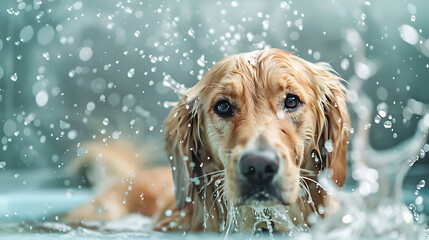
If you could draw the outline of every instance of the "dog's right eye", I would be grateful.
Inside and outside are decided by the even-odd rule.
[[[302,103],[298,96],[297,96],[293,94],[288,94],[286,97],[285,102],[284,102],[286,110],[291,111],[292,111],[298,108],[301,104]]]
[[[214,112],[221,117],[225,118],[230,117],[233,115],[233,109],[231,104],[226,100],[222,100],[218,102],[217,102],[214,107]]]

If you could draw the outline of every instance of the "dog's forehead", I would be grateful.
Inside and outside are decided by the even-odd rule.
[[[223,76],[212,82],[212,89],[223,92],[225,94],[239,95],[249,93],[263,93],[267,94],[272,93],[276,93],[291,88],[296,88],[299,84],[299,80],[295,79],[296,77],[292,68],[284,62],[271,58],[261,58],[261,54],[259,50],[254,52],[244,53],[239,55],[233,59],[228,64],[236,66],[228,68],[228,71],[225,71]]]
[[[211,99],[212,103],[217,101],[224,96],[228,96],[235,100],[247,98],[258,99],[263,98],[272,99],[280,97],[281,94],[293,93],[299,96],[301,100],[306,100],[311,99],[310,83],[306,76],[311,73],[304,74],[305,68],[299,58],[292,55],[291,53],[268,50],[258,50],[253,52],[243,53],[227,57],[214,66],[199,84],[204,84],[203,90],[199,95],[204,98]]]
[[[260,51],[256,50],[258,51],[246,52],[248,53],[243,53],[243,57],[247,63],[251,65],[252,67],[256,67],[258,63],[258,56],[259,56],[261,51]]]

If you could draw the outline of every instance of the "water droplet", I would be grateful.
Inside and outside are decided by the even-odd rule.
[[[41,107],[45,106],[47,104],[49,97],[47,92],[45,91],[41,91],[37,93],[36,97],[36,101],[37,105],[39,105]]]
[[[193,38],[195,38],[195,30],[194,32],[193,28],[190,28],[188,31],[188,35]]]
[[[77,135],[77,131],[73,130],[70,130],[67,135],[70,140],[72,140],[76,139]]]
[[[422,180],[418,183],[417,188],[419,190],[424,187],[425,187],[425,180]]]
[[[131,68],[128,72],[127,74],[128,78],[132,78],[134,76],[135,72],[135,68]]]
[[[89,47],[83,47],[79,52],[79,56],[82,61],[87,61],[91,59],[93,54],[93,52],[91,48]]]
[[[78,1],[73,4],[73,8],[77,10],[83,7],[81,6],[83,5],[81,1]]]
[[[418,33],[412,26],[408,25],[402,25],[399,30],[401,34],[401,38],[406,42],[412,45],[413,45],[417,44],[419,38],[419,34]]]
[[[4,132],[6,136],[10,137],[13,136],[14,132],[17,130],[17,126],[16,124],[13,120],[9,119],[8,121],[7,119],[3,126],[3,132]]]
[[[280,6],[282,7],[280,8],[285,8],[286,10],[290,10],[290,6],[286,3],[288,2],[282,1],[284,2],[281,2]]]
[[[378,115],[382,118],[386,117],[387,115],[388,106],[385,102],[381,102],[381,103],[377,105],[377,107]]]
[[[422,196],[418,196],[415,201],[415,203],[417,206],[422,204],[423,202],[423,197]]]
[[[376,115],[374,119],[374,121],[376,124],[380,123],[381,119],[382,118],[378,115]]]
[[[353,216],[348,214],[348,215],[343,216],[342,218],[342,222],[346,224],[350,224],[353,220]]]
[[[423,149],[420,149],[420,152],[419,157],[422,159],[425,157],[426,153]]]
[[[0,169],[7,167],[6,166],[6,162],[4,161],[0,161]]]
[[[40,29],[37,36],[38,40],[41,45],[47,45],[52,42],[53,38],[54,38],[55,32],[52,26],[48,25],[46,25]]]
[[[118,139],[120,136],[121,132],[117,131],[114,131],[112,134],[112,138],[114,139]]]
[[[383,125],[386,129],[390,129],[392,126],[392,122],[390,121],[385,121]]]
[[[277,117],[280,119],[285,119],[285,111],[284,110],[280,110],[278,111],[277,112]]]
[[[92,102],[88,102],[87,105],[87,110],[92,111],[95,109],[95,103],[91,101]]]
[[[19,79],[18,78],[17,73],[14,73],[11,77],[10,79],[15,82]]]
[[[121,101],[120,96],[119,94],[114,92],[115,93],[111,93],[108,97],[108,103],[112,106],[117,106],[120,102]]]
[[[136,30],[138,31],[135,31],[134,35],[136,38],[140,36],[140,31]]]
[[[34,34],[34,30],[32,26],[30,25],[29,25],[25,26],[25,27],[21,29],[20,34],[20,40],[23,42],[27,42],[32,39],[32,38]]]
[[[369,66],[363,63],[359,62],[355,64],[355,72],[358,77],[364,80],[368,79],[370,76],[370,70]]]
[[[328,139],[330,140],[325,141],[324,146],[328,152],[333,152],[334,148],[332,140]]]
[[[269,28],[269,24],[270,24],[269,20],[265,19],[266,20],[262,21],[263,29],[266,30]]]
[[[197,64],[202,67],[206,66],[205,65],[205,59],[204,55],[200,55],[202,56],[197,60]]]
[[[105,79],[101,78],[97,78],[93,80],[91,84],[91,88],[94,93],[98,94],[102,93],[105,89],[107,84],[106,83]]]
[[[411,15],[411,21],[414,22],[415,22],[416,18],[416,16],[415,15]]]
[[[49,52],[46,52],[41,55],[48,61],[50,60],[50,56]]]
[[[172,210],[169,209],[165,211],[165,216],[166,216],[168,217],[172,215]]]
[[[219,186],[220,185],[222,181],[219,179],[215,181],[215,186]]]
[[[130,108],[134,106],[136,102],[135,97],[131,94],[127,94],[129,95],[124,96],[122,100],[122,104],[128,108]]]
[[[349,68],[350,64],[349,60],[347,58],[343,58],[345,59],[342,59],[340,64],[342,69],[345,70],[347,70]]]
[[[108,118],[104,118],[102,122],[103,124],[103,125],[107,126],[109,123],[109,119]]]

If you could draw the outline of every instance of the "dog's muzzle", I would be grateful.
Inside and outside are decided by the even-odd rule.
[[[261,150],[248,152],[242,155],[239,160],[239,168],[241,176],[242,201],[243,203],[249,200],[253,200],[269,202],[277,200],[282,201],[274,180],[279,170],[279,158],[276,152],[271,149],[263,149]]]

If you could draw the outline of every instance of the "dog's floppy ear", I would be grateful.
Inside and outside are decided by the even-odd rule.
[[[193,170],[198,154],[200,138],[200,131],[199,127],[201,118],[198,111],[196,104],[197,99],[186,94],[171,111],[165,122],[166,136],[165,134],[166,151],[170,160],[175,187],[175,191],[176,203],[179,210],[183,209],[186,204],[186,199],[190,194],[190,190],[192,186],[191,181]]]
[[[316,144],[319,148],[319,153],[321,153],[327,167],[333,170],[332,178],[337,185],[343,186],[346,177],[347,169],[347,163],[346,158],[348,141],[349,137],[350,121],[347,109],[346,98],[346,89],[341,82],[344,81],[334,73],[329,64],[325,63],[319,63],[314,65],[317,67],[315,77],[322,95],[320,99],[320,105],[319,109],[323,111],[319,116],[323,116],[325,119],[319,119],[318,126],[318,133],[316,139]]]
[[[296,57],[296,61],[300,62],[302,66],[293,66],[298,69],[297,74],[309,81],[310,87],[313,91],[316,102],[313,108],[315,112],[316,120],[316,124],[315,137],[313,145],[321,158],[324,166],[333,170],[333,174],[332,178],[337,185],[343,186],[347,171],[347,163],[346,158],[348,141],[349,137],[350,121],[347,109],[346,98],[346,89],[341,82],[345,81],[336,75],[329,64],[325,63],[320,63],[314,64]]]

